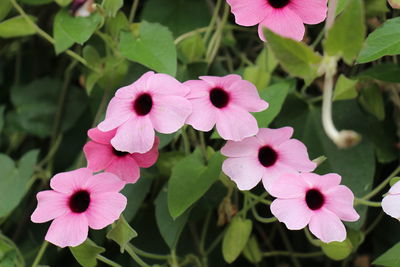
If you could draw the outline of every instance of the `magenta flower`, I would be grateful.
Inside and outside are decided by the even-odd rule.
[[[279,221],[285,223],[288,229],[293,230],[299,230],[309,225],[309,229],[317,238],[326,243],[336,241],[343,242],[346,238],[346,230],[341,220],[353,222],[358,220],[359,216],[353,206],[354,196],[351,190],[344,185],[340,185],[341,177],[336,174],[327,174],[322,176],[312,173],[293,173],[280,176],[270,187],[269,193],[276,198],[271,205],[271,212]]]
[[[264,27],[283,36],[291,38],[299,41],[302,40],[305,32],[304,24],[318,24],[325,20],[327,12],[327,0],[253,0],[249,1],[239,0],[227,0],[232,12],[235,16],[236,23],[243,26],[253,26],[259,23],[258,27],[259,37],[265,42],[265,38],[263,32]]]
[[[45,239],[50,242],[60,247],[72,246],[77,246],[85,241],[88,235],[88,227],[95,229],[101,229],[117,220],[126,206],[127,202],[126,198],[118,192],[124,187],[125,183],[119,179],[116,175],[109,173],[101,173],[93,176],[92,170],[85,168],[81,168],[76,170],[57,174],[51,179],[50,186],[53,190],[42,191],[37,194],[38,205],[31,217],[31,220],[36,223],[42,223],[53,220],[47,233]]]
[[[215,125],[218,132],[221,137],[227,140],[239,141],[246,137],[254,135],[258,132],[258,125],[256,119],[248,112],[258,112],[264,110],[268,107],[268,103],[260,98],[255,86],[249,82],[241,79],[240,75],[228,75],[223,77],[203,76],[199,78],[202,80],[191,80],[184,83],[191,89],[188,98],[191,102],[193,106],[193,111],[185,123],[192,125],[196,129],[202,131],[210,131]]]
[[[382,207],[384,212],[390,216],[399,220],[400,220],[400,182],[396,182],[390,189],[387,195],[383,198],[382,203]]]
[[[223,172],[235,182],[240,190],[250,190],[258,184],[261,179],[267,192],[271,183],[283,173],[296,173],[301,171],[306,172],[312,171],[316,168],[316,164],[309,159],[305,145],[296,139],[290,139],[294,131],[290,126],[277,129],[273,129],[261,128],[256,136],[247,138],[239,142],[228,141],[226,145],[221,149],[221,153],[229,158],[224,161],[222,168]]]
[[[116,129],[116,135],[111,139],[111,143],[114,148],[119,151],[133,153],[143,153],[147,152],[153,147],[155,135],[154,129],[161,133],[168,134],[175,132],[182,127],[192,110],[190,102],[184,97],[190,92],[188,88],[169,75],[163,74],[156,74],[153,72],[147,72],[131,85],[119,89],[108,105],[105,120],[97,126],[100,131],[107,132]]]
[[[143,154],[123,152],[119,151],[112,147],[111,143],[111,139],[115,136],[116,130],[113,130],[109,132],[102,132],[96,128],[88,130],[88,135],[92,140],[87,143],[83,148],[88,164],[88,168],[89,168],[96,172],[103,170],[107,172],[113,173],[123,180],[128,183],[134,183],[140,178],[140,168],[147,168],[153,165],[157,161],[158,155],[158,147],[159,141],[158,137],[155,137],[152,149]]]

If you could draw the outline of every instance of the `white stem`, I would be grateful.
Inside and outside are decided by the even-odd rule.
[[[335,127],[332,118],[332,102],[333,80],[333,76],[331,72],[326,70],[323,92],[322,115],[322,121],[324,129],[327,135],[336,143],[336,142],[340,137],[340,135],[338,131]]]

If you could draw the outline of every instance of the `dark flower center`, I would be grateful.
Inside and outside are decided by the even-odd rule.
[[[229,102],[229,95],[227,92],[220,88],[215,88],[210,91],[210,100],[213,105],[218,108],[223,108],[227,106]]]
[[[128,154],[130,153],[128,152],[119,151],[114,148],[113,149],[113,154],[118,157],[122,157]]]
[[[274,8],[279,9],[285,7],[288,3],[289,5],[290,0],[267,0],[270,5]]]
[[[76,192],[70,197],[69,202],[69,206],[71,210],[75,213],[81,213],[85,212],[88,208],[90,203],[90,193],[85,190],[81,190]]]
[[[260,148],[258,154],[258,158],[260,163],[265,167],[269,167],[273,165],[274,165],[278,158],[278,155],[275,150],[268,146],[263,146],[265,147]]]
[[[307,191],[306,196],[306,202],[308,207],[312,210],[316,210],[320,209],[323,205],[325,201],[325,199],[321,192],[319,190],[315,189],[311,189]]]
[[[143,94],[142,94],[138,97],[137,98],[134,103],[134,109],[137,114],[141,116],[147,115],[151,111],[153,104],[152,98],[150,94],[145,93]]]

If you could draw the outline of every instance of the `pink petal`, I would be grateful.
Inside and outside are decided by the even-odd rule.
[[[68,213],[56,218],[51,224],[46,235],[45,240],[53,244],[62,248],[69,246],[74,247],[79,245],[85,241],[88,235],[88,222],[85,213],[78,214],[74,213]]]
[[[400,219],[400,195],[388,195],[384,197],[382,201],[382,207],[384,212],[390,216],[397,219]]]
[[[153,146],[150,151],[147,152],[143,154],[137,153],[135,153],[131,154],[131,155],[139,166],[139,167],[146,168],[147,168],[155,164],[157,160],[159,155],[158,148],[159,142],[160,142],[158,137],[155,137],[154,143]]]
[[[99,194],[93,194],[91,201],[90,206],[86,213],[88,221],[89,226],[94,229],[101,229],[111,224],[119,218],[122,212],[125,208],[127,203],[126,197],[119,193],[103,193]]]
[[[98,130],[105,132],[110,131],[118,127],[127,121],[132,117],[136,115],[133,110],[133,105],[132,103],[133,99],[123,99],[115,97],[110,100],[107,110],[105,120],[101,122],[98,126]]]
[[[298,41],[302,40],[305,32],[305,28],[303,22],[299,16],[289,8],[283,8],[279,9],[275,9],[267,15],[265,19],[260,23],[258,28],[259,36],[265,42],[265,38],[263,32],[263,27],[267,28],[276,33],[284,37],[291,38]]]
[[[218,132],[223,139],[227,140],[240,141],[247,137],[257,134],[258,130],[258,125],[256,120],[250,113],[235,105],[231,104],[229,107],[222,109],[218,110],[216,126]]]
[[[209,100],[209,91],[213,88],[209,84],[204,81],[200,80],[189,80],[184,83],[184,85],[188,87],[190,91],[188,95],[187,96],[188,99],[203,98],[207,98],[205,99]]]
[[[139,179],[140,175],[140,170],[138,165],[134,158],[133,158],[128,155],[123,157],[117,158],[115,159],[106,170],[108,172],[115,174],[121,179],[128,183],[134,183]]]
[[[261,146],[257,138],[253,137],[249,137],[247,138],[246,138],[241,141],[229,141],[224,145],[226,146],[222,147],[221,152],[224,156],[231,157],[245,157],[247,156],[258,157],[258,153]]]
[[[309,226],[310,231],[318,238],[325,243],[329,243],[334,241],[343,242],[346,238],[346,231],[345,227],[337,215],[326,209],[321,209],[314,213],[310,221]]]
[[[283,175],[285,174],[292,173],[298,173],[298,171],[289,166],[282,163],[278,160],[273,166],[269,167],[264,167],[265,170],[262,179],[263,185],[265,189],[269,192],[271,187],[273,183]]]
[[[37,207],[31,216],[31,221],[37,223],[41,223],[49,221],[64,214],[69,210],[67,205],[68,201],[68,196],[65,195],[52,190],[47,190],[38,193],[36,197],[38,202],[38,206]]]
[[[262,167],[260,167],[256,159],[249,157],[244,157],[240,158],[229,158],[225,160],[222,166],[223,172],[233,180],[237,185],[240,190],[249,190],[256,186],[260,182],[263,171]]]
[[[116,132],[116,130],[112,130],[107,132],[100,131],[97,127],[89,130],[88,131],[88,135],[90,139],[98,143],[109,145],[110,144],[110,140],[115,136]]]
[[[347,187],[343,185],[338,185],[324,193],[325,199],[325,204],[324,206],[338,216],[341,220],[346,221],[357,221],[360,217],[356,211],[353,206],[354,199],[354,195],[352,191]]]
[[[392,194],[400,194],[400,181],[398,182],[397,182],[390,188],[389,193]]]
[[[163,96],[159,95],[154,97],[154,102],[150,117],[153,125],[156,130],[161,133],[168,134],[175,132],[183,126],[186,120],[192,111],[192,105],[186,98],[178,96]]]
[[[154,95],[162,94],[160,95],[177,96],[185,97],[189,92],[189,88],[185,85],[184,85],[171,76],[166,74],[155,74],[149,78],[147,82],[147,87],[149,92],[152,92],[156,94]]]
[[[152,123],[149,116],[141,116],[143,117],[132,118],[118,128],[117,133],[111,141],[112,146],[119,151],[133,153],[144,153],[149,151],[153,145],[155,135]]]
[[[91,169],[95,172],[103,170],[107,168],[112,161],[115,156],[114,156],[113,152],[112,147],[109,143],[109,145],[100,144],[92,141],[88,141],[83,148],[84,153],[88,163],[87,167]]]
[[[233,83],[230,87],[226,87],[226,89],[230,94],[232,98],[232,102],[241,107],[242,107],[248,111],[253,112],[259,112],[264,110],[268,108],[268,103],[262,99],[261,99],[259,95],[256,87],[251,83],[245,80],[238,80]]]
[[[261,22],[270,11],[271,7],[267,4],[267,0],[254,0],[250,1],[236,0],[226,0],[231,7],[231,11],[235,16],[235,22],[240,25],[245,26],[253,26]]]
[[[319,189],[324,192],[325,191],[335,187],[339,185],[341,181],[341,176],[337,175],[339,174],[332,173],[324,175],[319,175],[312,173],[302,173],[301,175],[310,186],[310,187],[314,187]]]
[[[274,147],[290,139],[293,134],[293,128],[289,127],[283,127],[281,128],[275,129],[263,128],[259,129],[259,131],[256,136],[259,140],[261,144],[265,145],[269,145]]]
[[[140,77],[140,78],[133,83],[127,86],[123,87],[116,91],[115,96],[119,98],[125,98],[132,99],[137,95],[138,91],[146,91],[147,86],[147,82],[150,77],[154,75],[154,71],[149,71],[145,73]]]
[[[79,169],[67,172],[58,173],[51,179],[50,183],[50,187],[54,190],[63,193],[69,194],[75,191],[83,188],[86,184],[88,178],[92,176],[93,171],[91,169],[87,168],[81,168]]]
[[[276,179],[274,181],[270,186],[268,192],[273,196],[279,198],[304,198],[305,194],[309,187],[304,181],[298,173],[288,173],[280,176]]]
[[[279,160],[283,162],[284,164],[289,165],[295,169],[299,171],[309,172],[313,171],[316,167],[316,163],[312,162],[309,158],[306,146],[301,142],[295,139],[291,139],[284,142],[275,148],[279,151]]]
[[[231,86],[233,84],[238,81],[242,80],[241,76],[235,74],[231,74],[222,77],[216,76],[200,76],[199,78],[207,83],[210,87],[212,89],[217,87],[225,90]]]
[[[307,208],[305,201],[303,199],[299,199],[295,198],[296,199],[278,199],[274,200],[270,207],[272,213],[279,221],[284,223],[288,229],[293,230],[298,230],[304,228],[310,221],[311,217],[313,213]]]
[[[118,192],[125,186],[125,182],[121,181],[115,174],[107,172],[103,172],[92,176],[89,178],[86,184],[86,188],[91,194],[94,193],[117,192]]]
[[[327,0],[291,0],[288,6],[291,10],[297,14],[305,24],[316,24],[320,23],[326,19],[327,13]]]
[[[216,124],[217,112],[216,108],[212,105],[209,99],[208,95],[205,97],[193,99],[191,101],[193,111],[189,116],[186,121],[186,123],[192,126],[197,130],[206,132],[211,130],[214,126]]]

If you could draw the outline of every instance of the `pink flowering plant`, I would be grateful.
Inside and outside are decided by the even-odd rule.
[[[237,266],[325,266],[360,267],[375,266],[400,267],[400,167],[399,163],[400,109],[400,18],[395,1],[347,0],[2,0],[0,6],[0,169],[0,266],[11,267],[38,266],[142,266],[204,267]]]

